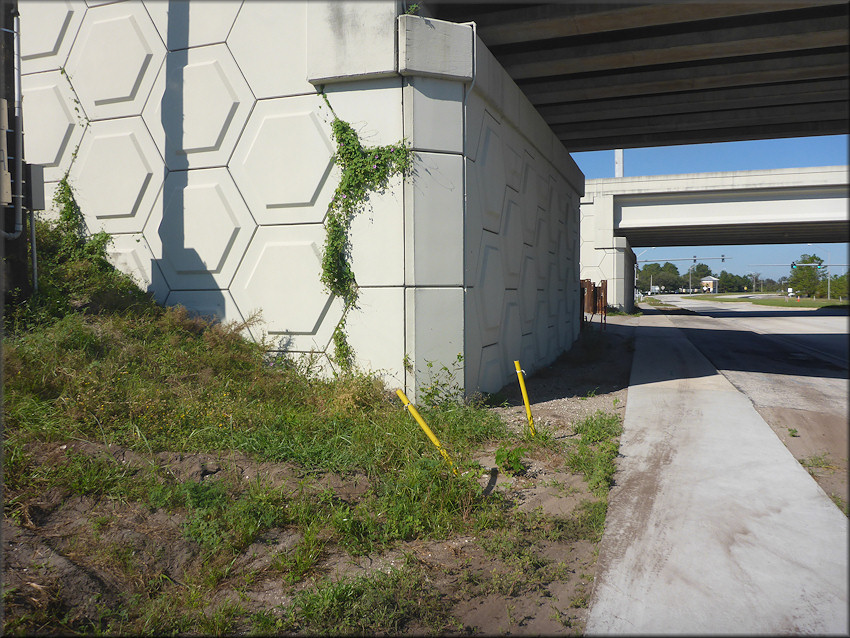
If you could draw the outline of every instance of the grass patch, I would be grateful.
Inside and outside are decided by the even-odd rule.
[[[567,453],[566,464],[568,468],[583,475],[590,489],[600,497],[606,494],[613,482],[613,476],[616,470],[614,462],[619,446],[618,438],[622,430],[621,415],[598,411],[573,426],[574,432],[580,436],[578,443]]]
[[[709,295],[690,295],[688,298],[729,303],[751,303],[757,305],[784,307],[825,308],[847,308],[850,303],[849,301],[839,302],[835,300],[805,298],[801,298],[798,302],[796,297],[751,295],[747,297],[728,296],[732,294],[738,295],[742,293],[727,293],[729,294]]]
[[[439,592],[427,584],[421,573],[408,564],[402,568],[372,577],[365,577],[334,583],[322,583],[314,589],[299,592],[284,613],[283,618],[272,621],[267,617],[254,621],[262,631],[289,632],[328,635],[342,635],[397,634],[412,627],[437,633],[455,625]]]

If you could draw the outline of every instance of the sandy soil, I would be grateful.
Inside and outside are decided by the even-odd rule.
[[[468,536],[400,544],[385,554],[355,558],[329,545],[311,576],[294,586],[287,586],[271,566],[274,555],[298,543],[298,533],[285,529],[271,529],[238,556],[230,567],[230,576],[216,587],[210,606],[235,601],[248,611],[281,610],[298,590],[314,587],[317,582],[386,571],[403,563],[405,555],[413,555],[432,586],[442,593],[456,620],[455,633],[514,634],[582,633],[595,571],[596,545],[585,540],[571,543],[543,541],[528,549],[546,566],[534,574],[520,574],[481,545],[485,539]],[[99,616],[102,609],[120,607],[155,581],[162,587],[180,587],[200,576],[200,547],[182,534],[183,515],[159,510],[152,512],[137,503],[72,496],[63,488],[54,488],[26,506],[18,524],[4,517],[3,542],[7,622],[37,610],[65,619],[68,627]],[[549,428],[558,439],[572,436],[571,424],[598,410],[624,414],[633,347],[628,317],[618,317],[603,334],[596,322],[585,333],[587,337],[555,364],[526,380],[536,426]],[[492,471],[480,478],[486,490],[499,489],[521,510],[564,517],[590,496],[582,478],[566,469],[562,456],[545,451],[524,459],[528,468],[522,476],[501,475],[495,468],[496,444],[481,450],[475,459]],[[28,452],[45,461],[71,447],[84,454],[109,456],[130,467],[154,461],[180,480],[210,480],[228,473],[247,482],[259,475],[275,485],[296,485],[304,478],[287,464],[259,463],[243,455],[184,455],[164,453],[148,459],[126,450],[89,442],[71,442],[33,445]],[[369,488],[367,478],[327,474],[315,479],[314,489],[331,488],[340,498],[353,503]],[[517,383],[502,390],[503,407],[494,408],[512,429],[526,428],[525,411]],[[250,632],[250,625],[237,626],[237,632]],[[407,632],[419,633],[424,629],[413,626]],[[43,628],[55,632],[60,625]]]

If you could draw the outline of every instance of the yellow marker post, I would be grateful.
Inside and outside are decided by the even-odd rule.
[[[536,431],[534,425],[525,383],[522,369],[519,361],[515,361],[515,366],[519,381],[519,383],[524,401],[529,426],[529,430],[532,437],[536,435]]]
[[[451,467],[455,475],[457,475],[457,470],[448,454],[432,431],[425,422],[416,408],[410,402],[402,390],[398,389],[397,394],[402,402],[428,437]]]

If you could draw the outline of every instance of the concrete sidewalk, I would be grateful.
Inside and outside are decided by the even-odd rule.
[[[587,634],[776,634],[787,633],[848,634],[848,521],[770,429],[746,396],[734,388],[664,315],[643,315],[639,321],[615,488],[611,490],[605,534],[600,546],[599,565],[586,628]]]

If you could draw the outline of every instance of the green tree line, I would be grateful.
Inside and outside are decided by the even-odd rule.
[[[691,288],[700,289],[700,279],[709,276],[718,278],[718,292],[742,292],[755,290],[759,291],[784,293],[789,288],[802,295],[813,297],[826,297],[828,292],[832,298],[847,297],[847,271],[839,275],[834,273],[827,279],[827,269],[824,265],[824,260],[813,254],[803,254],[795,262],[796,268],[789,268],[789,275],[777,281],[770,278],[761,278],[759,273],[744,275],[739,275],[723,270],[718,274],[714,273],[707,264],[699,263],[681,273],[676,265],[670,262],[645,264],[637,269],[637,287],[642,292],[650,292],[650,286],[657,286],[666,292],[673,292],[687,289],[690,281]],[[817,266],[804,266],[800,264],[817,264]]]

